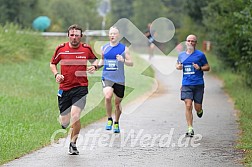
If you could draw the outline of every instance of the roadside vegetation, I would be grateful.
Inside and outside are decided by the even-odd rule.
[[[252,165],[252,124],[251,120],[252,118],[252,89],[248,86],[247,85],[242,76],[236,73],[230,68],[223,66],[220,60],[213,54],[208,54],[208,59],[211,66],[211,73],[212,73],[222,79],[224,83],[223,85],[225,90],[233,100],[235,105],[235,109],[238,110],[238,114],[239,122],[241,132],[242,133],[238,134],[240,138],[237,142],[237,144],[236,148],[241,150],[245,152],[244,163],[247,167]]]
[[[50,70],[49,65],[50,60],[57,45],[67,40],[67,38],[45,38],[37,34],[29,33],[25,30],[21,33],[16,33],[17,26],[12,25],[8,27],[0,27],[0,38],[2,41],[0,44],[1,54],[0,69],[1,73],[0,78],[0,141],[0,164],[7,162],[50,144],[52,134],[57,130],[61,128],[59,123],[57,120],[59,113],[57,105],[57,92],[58,86]],[[102,100],[93,110],[80,119],[83,127],[91,123],[104,117],[105,115],[104,101]],[[89,90],[95,83],[100,82],[100,77],[89,77]],[[139,95],[140,95],[149,90],[153,83],[148,84],[142,83],[142,89]],[[154,76],[152,68],[147,68],[143,74],[152,77]],[[134,89],[126,86],[126,96]],[[67,136],[61,133],[55,137],[56,139]],[[137,77],[132,73],[128,73],[130,77]],[[140,61],[136,55],[133,61]],[[92,103],[92,99],[88,99],[87,103]],[[141,85],[141,79],[137,82]],[[143,62],[138,64],[142,64],[146,67]],[[5,32],[7,28],[9,32]]]

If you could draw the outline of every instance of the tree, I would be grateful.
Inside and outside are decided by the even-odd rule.
[[[17,1],[13,0],[0,0],[0,11],[1,9],[0,23],[3,25],[8,22],[18,24],[22,27],[31,27],[32,22],[35,17],[33,16],[37,14],[35,13],[40,13],[40,9],[38,5],[38,1],[36,0],[21,0]]]
[[[52,24],[60,24],[62,25],[58,26],[62,28],[62,30],[66,30],[70,25],[75,23],[81,25],[82,27],[86,27],[88,23],[90,29],[100,29],[100,23],[102,19],[98,14],[97,9],[97,1],[87,0],[84,2],[80,0],[64,1],[64,3],[63,4],[61,0],[54,0],[48,5],[51,13],[49,15],[52,19]]]
[[[185,1],[184,5],[184,9],[185,11],[192,20],[197,24],[198,24],[202,25],[203,17],[203,8],[208,5],[208,4],[207,0],[199,0],[195,1]]]
[[[236,22],[234,26],[236,29],[236,30],[241,46],[239,50],[240,52],[240,56],[241,56],[239,64],[241,64],[241,66],[239,66],[242,71],[244,71],[244,77],[246,81],[246,83],[252,87],[252,75],[251,77],[252,69],[252,31],[251,33],[252,27],[252,23],[251,25],[252,19],[252,1],[245,1],[243,10],[242,10],[239,12],[235,12],[234,15],[236,19]]]
[[[133,0],[119,0],[121,1],[115,0],[111,0],[111,12],[109,13],[107,18],[109,18],[108,23],[109,23],[108,25],[109,27],[119,20],[119,19],[124,18],[130,19],[133,15],[133,5],[132,7]]]
[[[251,63],[252,57],[252,40],[251,42],[252,36],[251,30],[252,26],[251,23],[252,19],[251,12],[252,2],[249,0],[233,0],[231,4],[229,1],[216,0],[212,0],[214,1],[209,1],[208,6],[204,10],[204,23],[209,33],[209,36],[214,43],[215,52],[222,61],[224,65],[231,67],[234,71],[245,76],[246,83],[252,87],[252,75],[251,77],[252,67]]]

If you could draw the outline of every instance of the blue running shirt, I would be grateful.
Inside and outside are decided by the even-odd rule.
[[[200,65],[198,66],[204,66],[202,65],[208,64],[208,62],[204,53],[198,50],[195,50],[192,54],[188,55],[185,51],[180,53],[177,61],[183,64],[183,74],[182,85],[199,85],[204,84],[204,82],[203,75],[204,75],[203,71],[199,70],[197,70],[193,67],[193,63],[196,64]]]
[[[121,43],[115,46],[110,46],[110,44],[108,43],[102,47],[102,52],[104,60],[104,66],[102,75],[102,79],[108,80],[112,81],[116,83],[123,83],[125,82],[124,67],[124,63],[119,61],[116,59],[116,55],[122,55],[124,58],[125,60],[125,45]]]

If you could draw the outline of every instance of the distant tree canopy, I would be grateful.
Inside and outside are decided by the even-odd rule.
[[[243,75],[248,85],[252,86],[252,30],[252,0],[234,0],[230,1],[222,0],[147,0],[110,0],[111,8],[110,12],[106,16],[106,28],[110,27],[121,18],[127,18],[133,22],[141,31],[145,30],[148,23],[160,17],[165,17],[173,21],[176,29],[176,33],[174,37],[178,42],[184,41],[186,36],[191,33],[195,33],[200,40],[211,40],[213,48],[215,52],[223,62],[224,65],[230,67],[235,71]],[[97,8],[102,0],[52,0],[48,1],[40,0],[0,0],[0,24],[4,25],[7,23],[14,23],[24,28],[31,28],[33,20],[39,16],[48,16],[51,21],[51,25],[47,31],[65,31],[69,25],[76,23],[81,25],[82,27],[97,30],[101,29],[103,17],[99,15]]]
[[[207,31],[209,39],[213,41],[214,43],[215,52],[223,62],[223,64],[232,68],[236,72],[243,75],[245,80],[248,85],[252,87],[252,31],[252,0],[233,0],[232,2],[219,0],[209,0],[206,7],[203,9],[204,13],[203,15],[204,25]]]

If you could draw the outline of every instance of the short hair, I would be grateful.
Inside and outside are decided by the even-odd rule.
[[[119,34],[120,34],[120,33],[119,29],[115,26],[112,26],[112,28],[111,26],[109,30],[113,29],[111,28],[117,29]]]
[[[81,32],[81,37],[82,35],[83,30],[78,24],[74,24],[70,26],[69,25],[68,32],[68,37],[69,35],[69,31],[74,29],[75,30],[80,30]]]

